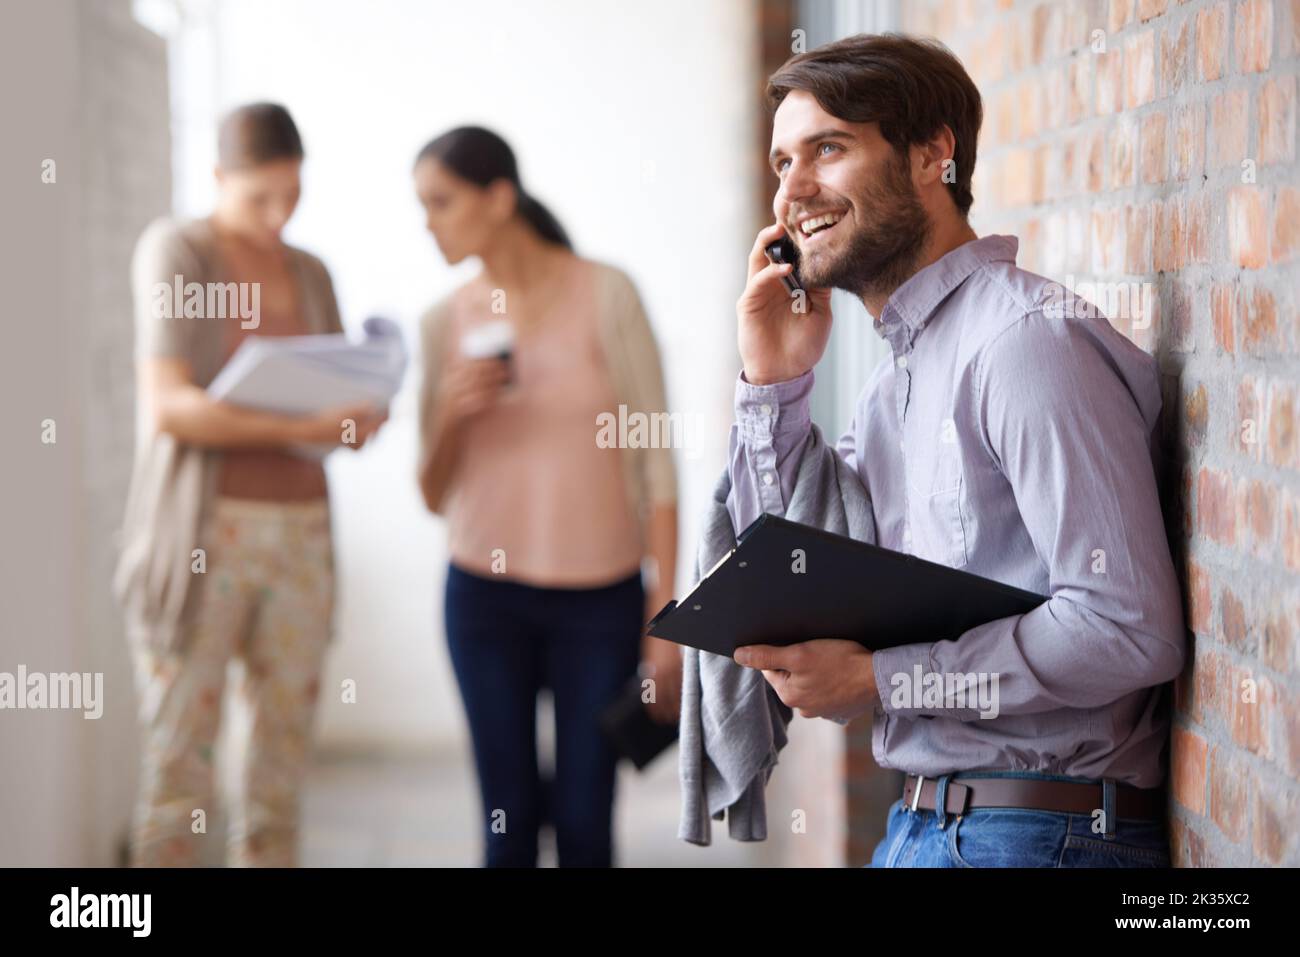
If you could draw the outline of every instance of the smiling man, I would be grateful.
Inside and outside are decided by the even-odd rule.
[[[784,703],[806,717],[849,718],[874,713],[873,752],[879,764],[906,772],[903,794],[890,809],[886,836],[873,855],[874,866],[1168,866],[1163,787],[1169,720],[1165,686],[1184,665],[1185,639],[1180,598],[1161,515],[1156,441],[1160,399],[1156,363],[1091,310],[1061,310],[1061,286],[1017,268],[1015,236],[977,236],[967,221],[981,112],[980,95],[959,61],[940,44],[897,36],[856,36],[795,56],[771,77],[766,93],[774,112],[771,163],[781,182],[773,203],[775,223],[758,234],[750,256],[748,284],[736,307],[741,358],[730,447],[728,511],[738,532],[764,512],[784,514],[810,434],[809,392],[831,328],[830,289],[845,289],[861,299],[893,354],[870,375],[837,450],[870,496],[879,544],[1051,597],[1039,609],[972,629],[955,641],[927,641],[874,653],[835,637],[782,648],[755,645],[736,652],[737,663],[761,670]],[[920,672],[953,687],[952,676],[996,676],[996,714],[890,692]],[[762,250],[785,233],[797,243],[807,300],[798,312],[780,280],[791,267],[769,264]]]

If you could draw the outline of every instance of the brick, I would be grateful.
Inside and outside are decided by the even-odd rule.
[[[1278,349],[1278,332],[1276,306],[1273,295],[1265,288],[1238,285],[1236,299],[1236,311],[1237,323],[1241,333],[1241,347],[1243,352],[1255,355],[1263,355]]]
[[[1283,514],[1282,531],[1282,553],[1285,564],[1292,569],[1300,570],[1300,500],[1288,493],[1284,493],[1282,497],[1282,510]]]
[[[1190,39],[1193,21],[1190,17],[1184,19],[1176,26],[1167,28],[1161,32],[1161,71],[1160,96],[1169,96],[1179,91],[1188,80],[1191,63],[1190,56]]]
[[[1067,67],[1068,85],[1068,94],[1066,106],[1066,122],[1074,125],[1091,114],[1091,108],[1094,55],[1088,51],[1075,57]]]
[[[1255,186],[1238,186],[1228,190],[1228,230],[1229,248],[1232,261],[1237,266],[1248,269],[1260,269],[1267,261],[1268,230],[1262,190]]]
[[[1291,694],[1280,696],[1276,706],[1271,709],[1270,736],[1270,753],[1284,771],[1293,778],[1300,778],[1300,697]]]
[[[1294,76],[1278,76],[1269,79],[1261,88],[1259,96],[1259,133],[1256,153],[1261,165],[1292,161],[1295,157],[1296,117],[1296,81]]]
[[[1188,581],[1186,591],[1188,607],[1186,616],[1189,627],[1198,635],[1208,635],[1212,629],[1213,603],[1211,595],[1209,577],[1203,566],[1195,562],[1188,562]]]
[[[1029,13],[1031,24],[1031,58],[1033,63],[1041,63],[1048,59],[1059,55],[1063,48],[1063,8],[1055,4],[1043,3],[1033,8]]]
[[[1101,129],[1096,129],[1085,134],[1086,158],[1086,174],[1083,187],[1088,193],[1101,193],[1105,187],[1105,132]]]
[[[1222,746],[1214,746],[1209,762],[1209,816],[1228,840],[1234,844],[1242,841],[1246,836],[1247,801],[1249,789],[1248,772],[1243,762],[1232,755],[1231,750]]]
[[[1224,75],[1227,50],[1227,30],[1228,6],[1226,2],[1220,2],[1211,6],[1205,7],[1197,12],[1196,23],[1196,41],[1198,76],[1203,82],[1218,79]]]
[[[1233,298],[1234,286],[1226,283],[1215,283],[1211,291],[1211,315],[1216,343],[1221,350],[1231,354],[1235,349]]]
[[[1199,532],[1220,543],[1231,545],[1235,543],[1235,506],[1232,493],[1232,482],[1228,473],[1216,469],[1202,468],[1198,474],[1196,501],[1196,525]]]
[[[1200,868],[1207,866],[1208,857],[1203,839],[1194,830],[1181,820],[1174,818],[1171,825],[1170,839],[1171,843],[1171,865],[1175,867]]]
[[[1208,394],[1204,384],[1198,384],[1194,390],[1187,395],[1184,404],[1184,422],[1186,426],[1186,436],[1187,444],[1193,447],[1199,446],[1203,443],[1207,429],[1209,409]]]
[[[1133,275],[1140,275],[1150,272],[1152,268],[1152,239],[1150,207],[1144,205],[1129,205],[1125,207],[1125,232],[1126,250],[1124,272]]]
[[[1241,479],[1238,489],[1238,528],[1249,537],[1254,554],[1262,556],[1270,552],[1275,537],[1277,512],[1277,491],[1275,487],[1259,479]],[[1227,619],[1226,609],[1223,616]]]
[[[1110,189],[1119,189],[1136,184],[1137,165],[1136,160],[1138,140],[1138,125],[1134,117],[1126,113],[1116,118],[1111,127],[1109,135],[1110,171]]]
[[[1123,58],[1120,50],[1109,46],[1106,53],[1094,54],[1095,76],[1095,114],[1106,115],[1122,110],[1124,105]]]
[[[1240,88],[1216,95],[1211,101],[1210,114],[1210,134],[1209,169],[1240,168],[1243,160],[1248,158],[1248,139],[1249,103],[1247,91]]]
[[[1166,333],[1163,337],[1163,347],[1178,351],[1189,351],[1192,347],[1193,338],[1192,305],[1188,284],[1173,280],[1168,283],[1162,295],[1156,298],[1157,306],[1156,315],[1167,315]]]
[[[1118,275],[1123,273],[1126,247],[1122,209],[1116,208],[1092,211],[1090,224],[1092,254],[1091,271],[1098,276]]]
[[[1166,133],[1167,119],[1165,114],[1157,112],[1145,115],[1141,123],[1141,178],[1145,184],[1158,184],[1164,182],[1168,165],[1166,142]]]
[[[1297,441],[1295,417],[1295,391],[1289,384],[1273,380],[1268,387],[1266,460],[1274,466],[1291,467],[1297,465]]]
[[[1233,432],[1231,440],[1235,449],[1258,461],[1262,459],[1265,436],[1262,412],[1264,408],[1263,399],[1263,383],[1249,376],[1244,376],[1238,384],[1238,419],[1232,424]]]
[[[1137,19],[1141,22],[1146,22],[1154,18],[1163,14],[1166,10],[1169,0],[1138,0],[1137,13]]]
[[[1146,30],[1129,39],[1125,45],[1124,66],[1124,108],[1133,109],[1144,105],[1152,101],[1155,95],[1155,30]]]
[[[1107,19],[1107,29],[1109,33],[1115,33],[1121,30],[1133,15],[1133,0],[1110,0]]]
[[[1174,241],[1175,232],[1181,236],[1181,208],[1176,197],[1171,197],[1166,201],[1155,200],[1153,211],[1153,267],[1158,272],[1169,272],[1176,269],[1176,249]]]
[[[1210,261],[1209,244],[1209,220],[1208,197],[1204,192],[1192,196],[1188,199],[1185,207],[1183,221],[1183,245],[1176,259],[1180,266],[1193,263],[1206,263]]]
[[[1299,670],[1296,655],[1296,634],[1300,621],[1300,593],[1293,592],[1273,599],[1273,605],[1268,614],[1262,637],[1262,657],[1266,666],[1285,675],[1293,675]],[[1288,697],[1292,705],[1300,704],[1300,698],[1294,694]],[[1300,734],[1293,743],[1300,747]]]
[[[1284,865],[1295,866],[1297,859],[1297,832],[1293,825],[1298,809],[1297,802],[1290,788],[1270,785],[1269,781],[1261,780],[1253,790],[1251,809],[1253,854],[1257,860],[1267,865],[1276,866]]]
[[[1070,71],[1068,67],[1062,66],[1049,70],[1044,86],[1046,91],[1041,104],[1041,114],[1042,128],[1046,131],[1058,130],[1066,124],[1071,98],[1069,75]]]
[[[1185,180],[1202,172],[1204,168],[1205,158],[1205,108],[1203,103],[1197,102],[1190,104],[1183,104],[1176,108],[1173,114],[1171,142],[1172,177],[1177,180]]]
[[[1243,602],[1231,588],[1225,587],[1220,591],[1220,619],[1219,638],[1227,645],[1245,653],[1251,653],[1251,637],[1247,622],[1246,608]]]
[[[1300,249],[1300,189],[1287,186],[1278,189],[1274,213],[1272,236],[1272,257],[1274,262],[1281,262],[1295,257]],[[1293,316],[1291,326],[1295,325]]]
[[[1230,689],[1232,716],[1232,737],[1235,742],[1253,753],[1262,754],[1264,750],[1264,715],[1271,702],[1271,686],[1264,676],[1252,673],[1248,668],[1232,667]]]
[[[1205,740],[1196,732],[1180,728],[1173,728],[1171,738],[1171,763],[1170,776],[1173,796],[1177,802],[1196,814],[1203,814],[1205,810],[1207,747]]]
[[[1247,0],[1237,5],[1235,12],[1234,50],[1237,69],[1241,72],[1262,72],[1269,68],[1273,33],[1272,0]]]

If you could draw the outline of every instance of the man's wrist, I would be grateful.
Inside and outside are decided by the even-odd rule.
[[[794,375],[784,374],[770,374],[760,371],[752,371],[747,368],[742,368],[741,376],[743,381],[750,385],[761,386],[769,386],[796,380],[807,374],[808,369]]]

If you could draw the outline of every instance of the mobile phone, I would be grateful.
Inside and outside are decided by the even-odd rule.
[[[799,291],[804,288],[798,273],[800,258],[798,248],[787,234],[764,248],[769,260],[774,263],[789,263],[793,265],[793,269],[781,277],[783,284],[792,297]]]

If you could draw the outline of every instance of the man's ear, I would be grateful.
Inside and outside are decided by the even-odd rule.
[[[918,155],[917,172],[923,185],[940,180],[949,165],[944,162],[953,160],[955,152],[955,137],[950,128],[944,123],[929,141],[914,147]]]

